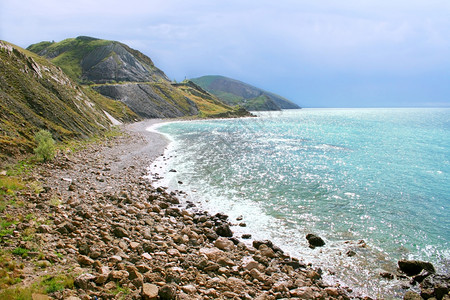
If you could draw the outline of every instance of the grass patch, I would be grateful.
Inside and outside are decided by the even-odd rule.
[[[20,178],[13,176],[0,176],[0,212],[3,212],[6,208],[6,206],[10,204],[14,204],[16,192],[17,192],[24,189],[25,188],[25,184]],[[0,226],[0,230],[2,229]]]
[[[24,267],[23,263],[19,264],[13,259],[11,254],[7,252],[1,251],[0,254],[0,290],[4,289],[10,286],[21,282],[20,274],[21,276],[21,271]],[[1,292],[0,295],[0,299],[17,299],[15,298],[11,298],[3,297]]]
[[[121,286],[119,283],[116,283],[116,288],[110,292],[114,295],[119,295],[117,294],[122,293],[124,297],[125,296],[127,295],[131,292],[129,288]]]
[[[17,191],[21,190],[25,188],[25,185],[22,180],[16,177],[10,176],[0,176],[0,195],[12,195]]]
[[[18,300],[27,300],[32,299],[32,295],[34,291],[31,287],[27,287],[25,288],[14,288],[6,289],[0,292],[0,300],[9,300],[13,299]]]
[[[0,283],[0,288],[4,289],[0,293],[0,300],[9,300],[13,299],[20,300],[27,300],[32,299],[32,293],[42,293],[49,294],[66,289],[66,288],[71,289],[74,287],[73,279],[72,275],[60,274],[59,275],[53,276],[47,275],[43,277],[39,281],[28,287],[24,287],[8,288],[11,284],[4,283],[3,287]],[[12,281],[16,283],[20,282],[18,278],[14,278]],[[0,269],[0,278],[4,278],[2,274]]]
[[[17,176],[26,175],[30,173],[34,168],[36,164],[36,162],[35,158],[31,157],[28,158],[20,161],[9,167],[7,171],[7,175],[10,176]]]
[[[71,289],[74,287],[74,280],[73,276],[64,274],[58,274],[60,275],[52,276],[48,275],[44,276],[40,283],[40,285],[47,294],[53,293],[59,291],[66,289],[66,288]]]
[[[24,258],[28,256],[28,252],[29,254],[30,250],[24,248],[18,247],[14,249],[11,253],[15,255],[20,256]]]
[[[8,227],[10,227],[18,223],[18,221],[14,220],[12,217],[7,215],[5,219],[4,217],[0,218],[0,237],[7,236],[5,235],[10,235],[13,233],[14,229]]]

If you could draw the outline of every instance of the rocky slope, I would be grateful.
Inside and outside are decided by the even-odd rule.
[[[119,42],[104,40],[81,36],[76,38],[67,39],[57,43],[43,42],[29,46],[27,49],[47,58],[62,68],[69,76],[81,83],[91,85],[98,92],[110,98],[121,101],[139,116],[146,118],[166,118],[201,115],[206,116],[211,115],[207,112],[215,109],[208,106],[210,102],[199,96],[192,98],[170,82],[166,75],[153,64],[152,60],[140,52],[129,47]],[[222,108],[233,115],[233,108],[224,105]]]
[[[322,281],[321,270],[288,255],[269,241],[253,241],[252,246],[245,245],[240,238],[249,238],[250,234],[234,237],[233,226],[241,226],[245,220],[229,220],[225,214],[210,215],[196,208],[194,203],[184,201],[184,191],[167,192],[164,188],[152,188],[147,175],[147,167],[158,154],[148,150],[156,148],[163,149],[166,143],[154,135],[140,134],[149,124],[143,123],[140,130],[90,145],[81,151],[60,153],[53,161],[38,165],[16,183],[28,186],[0,194],[0,246],[0,299],[219,299],[253,299],[264,300],[287,299],[347,299],[350,289],[337,285],[331,286]],[[449,276],[433,274],[433,268],[426,263],[404,262],[405,274],[396,276],[407,290],[412,284],[419,285],[421,294],[408,290],[404,299],[449,299]]]
[[[13,299],[20,295],[24,298],[41,297],[45,294],[57,299],[166,299],[278,299],[282,298],[305,299],[348,299],[344,289],[334,286],[327,286],[321,279],[320,271],[285,254],[269,241],[253,242],[254,247],[248,247],[233,236],[229,220],[222,214],[212,216],[196,209],[191,202],[189,210],[180,204],[181,191],[169,194],[163,188],[153,189],[146,177],[150,158],[142,149],[151,145],[144,137],[133,134],[93,145],[80,152],[60,154],[54,161],[39,166],[30,173],[27,179],[39,183],[40,189],[18,191],[14,197],[25,205],[10,205],[0,212],[0,216],[9,222],[1,236],[0,243],[4,252],[0,253],[0,265],[4,271],[0,295],[0,299]],[[21,278],[21,283],[14,286],[17,278]]]
[[[30,52],[0,40],[0,102],[1,106],[0,115],[0,160],[26,152],[30,152],[34,145],[34,133],[41,129],[48,129],[57,140],[85,137],[100,133],[110,127],[113,122],[121,122],[136,121],[138,117],[122,104],[104,97],[93,91],[80,86],[68,77],[62,70],[46,60]]]
[[[229,105],[241,105],[251,111],[277,110],[286,109],[298,109],[300,107],[294,103],[278,95],[263,90],[237,80],[221,76],[205,76],[197,78],[190,79],[204,89],[213,94]]]

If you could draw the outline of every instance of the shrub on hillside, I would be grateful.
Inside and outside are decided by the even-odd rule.
[[[34,150],[35,154],[37,155],[38,159],[43,161],[47,161],[53,158],[55,154],[55,142],[52,137],[52,135],[49,131],[45,130],[41,130],[35,134],[35,139],[37,146]]]

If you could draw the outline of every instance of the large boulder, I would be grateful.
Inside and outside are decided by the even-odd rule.
[[[417,260],[399,260],[398,263],[399,269],[407,275],[410,276],[418,275],[422,270],[425,270],[431,273],[435,273],[435,269],[434,267],[431,263]]]
[[[325,244],[324,240],[320,237],[314,234],[310,234],[312,233],[306,235],[306,239],[308,240],[309,244],[310,247],[312,248],[324,246]]]

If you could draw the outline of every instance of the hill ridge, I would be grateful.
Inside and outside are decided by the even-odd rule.
[[[232,105],[240,104],[249,110],[270,110],[293,109],[300,109],[298,105],[287,99],[274,93],[270,92],[235,79],[219,75],[208,75],[190,79],[194,82],[207,91],[215,95],[227,104]]]

